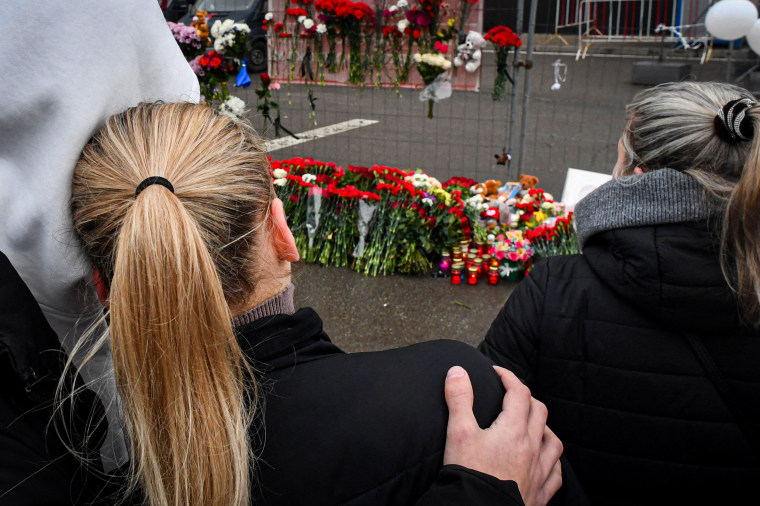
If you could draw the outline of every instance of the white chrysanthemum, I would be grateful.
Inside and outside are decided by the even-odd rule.
[[[273,14],[272,12],[268,12],[265,16],[265,20],[269,21],[273,19]]]
[[[322,23],[319,23],[317,26],[316,31],[317,33],[322,34],[326,33],[327,29],[326,25]]]
[[[212,24],[212,25],[210,29],[210,35],[214,38],[218,38],[221,34],[221,29],[222,23],[219,19]]]
[[[409,5],[407,0],[399,0],[396,5],[399,9],[401,8],[405,8]]]
[[[235,118],[241,118],[245,112],[245,105],[244,101],[239,98],[234,96],[230,96],[220,105],[219,109],[221,113],[229,116]]]
[[[397,24],[397,29],[401,32],[403,33],[409,25],[409,21],[405,19],[401,19]]]
[[[554,199],[552,195],[548,193],[544,193],[544,200],[550,201],[554,201]]]
[[[245,23],[235,23],[232,28],[234,30],[244,33],[248,34],[251,31],[249,26]]]
[[[307,183],[309,183],[317,180],[317,176],[309,173],[306,173],[302,175],[302,180]]]
[[[273,177],[276,179],[281,179],[286,178],[287,174],[288,174],[286,170],[279,168],[273,170]]]
[[[304,28],[308,30],[312,28],[314,25],[314,21],[311,19],[306,19],[303,23]]]
[[[301,24],[307,19],[305,15],[302,15],[298,17],[297,20],[298,23]]]
[[[418,63],[420,63],[422,60],[422,55],[418,54],[420,53],[415,53],[413,56],[413,60]]]
[[[394,13],[398,11],[398,7],[395,5],[391,5],[388,10],[390,13]]]
[[[278,178],[280,179],[275,179],[273,182],[274,185],[279,186],[285,186],[287,181],[285,178]]]
[[[427,197],[422,199],[422,203],[429,207],[432,207],[433,205],[433,200]]]

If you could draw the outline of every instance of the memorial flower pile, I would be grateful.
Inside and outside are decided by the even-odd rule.
[[[548,215],[563,207],[546,198],[543,191],[525,194],[531,219],[518,219],[516,228],[481,219],[483,203],[475,203],[471,191],[473,180],[460,177],[441,182],[421,171],[409,171],[378,165],[367,167],[349,165],[347,171],[334,163],[305,158],[292,158],[284,160],[270,160],[272,178],[278,196],[282,201],[302,259],[306,262],[354,269],[366,275],[375,276],[395,273],[414,274],[430,273],[438,263],[443,252],[451,252],[465,243],[480,244],[480,253],[491,255],[484,269],[492,264],[499,267],[501,276],[515,279],[529,270],[534,256],[572,253],[574,239],[571,217]],[[519,215],[516,201],[513,206],[514,215],[527,216],[527,206]],[[547,217],[538,223],[541,213]]]

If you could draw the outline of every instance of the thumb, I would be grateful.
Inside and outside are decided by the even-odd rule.
[[[474,400],[474,396],[472,386],[467,372],[461,366],[454,366],[448,371],[445,383],[445,397],[449,412],[449,427],[465,425],[465,427],[472,424],[477,425],[472,409]]]

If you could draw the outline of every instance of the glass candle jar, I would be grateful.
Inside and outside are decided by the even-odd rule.
[[[484,272],[483,263],[483,259],[479,257],[477,257],[473,260],[473,264],[477,269],[478,277],[479,279],[483,277]]]
[[[460,241],[460,248],[463,254],[467,254],[469,251],[470,245],[470,241],[466,239],[464,239]]]
[[[484,269],[485,268],[486,270],[490,266],[492,258],[492,255],[488,253],[484,253],[482,256]]]
[[[462,279],[463,265],[460,261],[451,265],[451,276],[450,280],[451,284],[458,285],[462,283]]]
[[[450,274],[452,260],[448,251],[444,251],[441,255],[441,259],[439,265],[440,273],[446,276]]]
[[[467,273],[467,283],[471,285],[476,285],[478,281],[478,268],[473,265],[472,265],[468,268]]]
[[[477,257],[477,256],[476,252],[469,252],[467,255],[465,264],[467,268],[468,267],[472,265]]]
[[[482,257],[485,252],[485,242],[475,240],[475,249],[478,257]]]
[[[494,285],[498,284],[499,278],[500,277],[499,270],[498,266],[492,265],[489,267],[488,276],[488,280],[489,284]]]

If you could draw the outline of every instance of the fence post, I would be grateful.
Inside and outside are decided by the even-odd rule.
[[[520,141],[518,164],[517,165],[518,173],[524,169],[524,162],[527,121],[528,121],[528,109],[530,98],[530,80],[532,65],[532,61],[535,38],[535,30],[538,0],[530,0],[529,28],[528,33],[525,72],[522,111]]]
[[[508,142],[507,153],[514,158],[514,133],[516,121],[516,111],[518,104],[518,94],[519,74],[520,68],[517,64],[520,57],[520,47],[516,47],[514,52],[513,61],[513,79],[510,110],[509,113],[509,121]],[[524,4],[524,0],[518,0],[517,5],[515,33],[522,37]],[[511,161],[507,161],[507,168],[508,179],[511,172]]]

